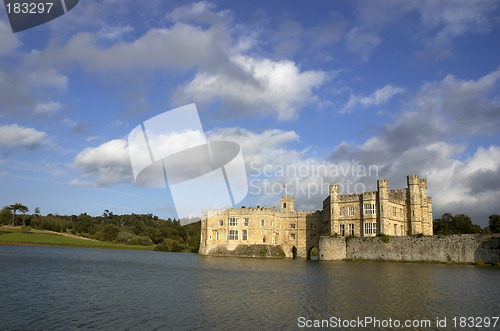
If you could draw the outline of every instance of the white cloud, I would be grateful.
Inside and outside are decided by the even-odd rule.
[[[175,95],[176,104],[194,101],[198,103],[209,103],[221,100],[222,106],[218,111],[219,116],[236,117],[252,113],[271,114],[276,116],[280,121],[296,119],[301,108],[308,104],[318,102],[313,89],[323,84],[327,79],[327,74],[322,71],[301,71],[296,63],[284,60],[278,61],[245,55],[257,43],[253,32],[233,33],[241,27],[229,27],[232,20],[231,11],[217,11],[214,4],[203,1],[176,8],[166,16],[175,23],[167,28],[150,29],[134,40],[115,42],[110,45],[99,41],[101,35],[128,32],[128,28],[104,26],[98,33],[78,33],[62,44],[53,41],[44,51],[30,53],[26,60],[29,65],[63,66],[75,63],[90,71],[101,73],[120,72],[120,75],[149,75],[151,71],[162,70],[180,72],[191,70],[194,76]],[[328,41],[336,38],[336,30],[321,37]],[[149,104],[141,102],[134,105],[143,110]],[[141,91],[134,91],[126,95],[141,95]]]
[[[370,56],[373,51],[381,42],[380,38],[377,33],[367,28],[360,27],[356,27],[347,32],[347,49],[352,52],[360,54],[363,62],[367,62]]]
[[[469,134],[488,133],[492,133],[496,132],[500,123],[500,99],[489,96],[499,84],[500,78],[500,67],[494,71],[476,80],[465,80],[459,79],[451,75],[446,76],[443,80],[435,82],[426,83],[418,94],[416,94],[409,103],[420,112],[439,120],[440,117],[446,119],[447,124],[443,124],[452,133],[457,132]]]
[[[179,92],[178,97],[181,101],[194,100],[199,103],[204,104],[220,99],[226,108],[233,112],[259,112],[265,114],[275,113],[280,121],[296,119],[300,108],[306,104],[317,101],[317,97],[313,94],[312,89],[321,85],[327,80],[327,74],[321,71],[309,71],[301,72],[295,63],[291,61],[274,61],[267,59],[257,59],[247,56],[239,55],[231,58],[229,70],[214,72],[199,72],[192,81]]]
[[[97,34],[99,38],[111,40],[121,40],[123,36],[128,34],[134,30],[130,25],[121,25],[119,26],[105,26],[101,28]]]
[[[392,24],[397,21],[408,20],[418,17],[418,21],[412,24],[420,25],[413,31],[419,31],[416,35],[411,37],[416,41],[421,43],[423,47],[421,54],[431,59],[438,59],[446,57],[452,54],[450,45],[453,39],[459,36],[487,31],[494,22],[490,22],[487,15],[498,6],[498,2],[494,0],[424,1],[417,0],[401,1],[377,1],[365,0],[358,3],[359,16],[358,18],[359,24],[352,28],[347,35],[347,49],[361,55],[363,61],[367,61],[377,46],[381,43],[380,34]]]
[[[496,145],[474,149],[472,157],[466,154],[468,146],[463,143],[464,138],[497,134],[500,123],[500,105],[494,93],[500,79],[500,68],[475,80],[462,80],[450,75],[439,81],[424,83],[420,91],[410,98],[395,121],[381,126],[378,134],[371,137],[359,145],[347,142],[340,143],[329,157],[330,161],[354,160],[362,164],[373,164],[378,166],[381,176],[393,181],[395,187],[405,186],[404,179],[406,175],[414,173],[428,178],[429,190],[434,202],[434,217],[439,217],[443,212],[460,213],[469,213],[475,222],[485,227],[488,215],[497,211],[496,203],[500,198],[500,154],[500,147]],[[367,99],[374,103],[377,97]],[[381,96],[390,95],[381,92]]]
[[[286,184],[288,193],[295,196],[297,210],[319,209],[328,191],[328,184],[340,183],[344,194],[376,189],[376,180],[380,178],[389,178],[391,189],[406,187],[406,175],[414,173],[428,179],[429,193],[433,198],[435,219],[445,212],[458,213],[467,212],[475,222],[484,226],[488,215],[494,212],[500,196],[500,146],[480,147],[470,157],[460,160],[466,149],[466,145],[444,142],[435,138],[406,145],[403,149],[385,136],[373,136],[360,146],[345,142],[337,146],[336,152],[326,160],[310,157],[307,150],[297,150],[289,145],[299,141],[299,136],[294,131],[268,130],[259,133],[237,128],[219,128],[206,132],[207,139],[215,141],[232,141],[240,144],[248,175],[250,195],[245,203],[256,203],[276,200],[279,195],[284,193],[281,185]],[[93,148],[88,148],[78,154],[73,165],[82,172],[82,177],[72,180],[71,185],[84,185],[103,186],[119,182],[133,182],[133,178],[126,143],[124,139],[116,139]]]
[[[403,92],[403,88],[387,85],[382,88],[377,90],[368,96],[363,96],[351,94],[349,99],[347,103],[344,107],[340,112],[343,113],[347,113],[351,112],[353,108],[359,104],[365,107],[375,106],[379,106],[389,101],[390,98],[399,93]]]
[[[16,34],[12,33],[10,26],[4,21],[0,20],[0,56],[10,54],[19,47],[21,43],[18,39]]]
[[[55,102],[51,101],[51,102],[40,103],[36,104],[33,114],[35,115],[39,115],[46,116],[54,114],[62,108],[62,104],[58,102]]]
[[[211,27],[205,30],[199,27],[183,23],[177,23],[167,29],[151,29],[138,39],[130,42],[120,42],[106,48],[99,45],[97,36],[89,33],[80,33],[75,35],[63,46],[51,45],[41,53],[31,55],[29,60],[35,63],[39,61],[55,65],[57,60],[58,65],[75,62],[89,69],[101,72],[117,71],[124,72],[139,70],[151,70],[163,68],[179,68],[188,69],[201,64],[206,66],[219,62],[221,57],[225,59],[224,50],[228,49],[230,41],[227,31],[221,28]]]
[[[67,77],[54,68],[39,67],[35,69],[28,65],[20,68],[21,69],[0,68],[0,117],[2,114],[32,114],[33,111],[41,111],[50,104],[45,101],[40,101],[37,99],[45,99],[50,98],[53,93],[57,93],[66,89],[68,81]]]
[[[34,71],[30,72],[27,76],[27,81],[31,86],[39,88],[54,88],[64,90],[67,88],[68,80],[67,76],[60,73],[57,69],[53,68],[39,68]]]
[[[285,19],[280,25],[279,30],[275,32],[272,38],[274,43],[274,51],[275,55],[279,58],[289,58],[298,50],[302,43],[303,31],[302,25],[298,22],[294,20],[290,19]]]
[[[84,178],[91,178],[88,180],[83,181],[79,179],[75,179],[70,182],[71,185],[83,185],[102,186],[125,181],[129,182],[133,180],[132,171],[127,147],[127,143],[125,139],[115,139],[102,144],[100,146],[87,148],[80,152],[75,158],[73,165],[75,168],[81,171]]]
[[[238,143],[241,147],[247,169],[251,173],[251,163],[264,167],[267,164],[288,164],[292,163],[298,158],[300,153],[296,151],[292,151],[284,147],[288,143],[299,141],[299,136],[293,131],[271,130],[267,130],[261,133],[257,133],[243,128],[218,128],[211,131],[207,132],[207,139],[215,141],[230,141]]]
[[[216,5],[210,2],[204,1],[200,1],[188,5],[175,8],[172,12],[167,14],[166,17],[174,21],[191,22],[199,24],[203,24],[206,23],[214,25],[220,24],[224,24],[230,21],[232,17],[231,11],[225,10],[217,12],[215,11]]]
[[[23,127],[16,124],[0,126],[0,146],[19,147],[31,148],[35,148],[39,146],[47,136],[45,132],[34,130],[36,129]]]

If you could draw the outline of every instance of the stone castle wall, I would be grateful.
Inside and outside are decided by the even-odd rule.
[[[500,235],[472,234],[464,235],[412,237],[386,237],[386,243],[383,237],[363,238],[351,238],[347,239],[339,237],[319,237],[319,260],[359,259],[380,260],[417,261],[452,262],[468,263],[480,261],[487,263],[500,262]]]

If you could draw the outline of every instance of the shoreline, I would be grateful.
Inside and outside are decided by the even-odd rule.
[[[48,230],[36,229],[31,228],[29,232],[23,232],[22,227],[0,226],[0,245],[40,246],[69,247],[89,248],[112,249],[137,250],[143,250],[154,251],[155,246],[128,245],[119,243],[109,242],[96,240],[67,233],[60,233]]]

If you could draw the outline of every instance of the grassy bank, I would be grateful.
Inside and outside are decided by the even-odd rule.
[[[55,233],[33,232],[22,232],[20,228],[0,227],[0,245],[28,245],[51,246],[77,247],[90,248],[118,249],[141,250],[154,250],[154,246],[128,245],[109,242],[90,240],[82,238],[68,237]]]

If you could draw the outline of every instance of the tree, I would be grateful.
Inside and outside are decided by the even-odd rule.
[[[117,237],[120,231],[119,230],[118,226],[117,226],[113,224],[109,224],[105,225],[103,230],[102,231],[102,235],[104,240],[109,241],[114,241]]]
[[[12,214],[10,206],[4,206],[0,212],[0,224],[8,225],[11,221],[12,217]]]
[[[24,214],[29,211],[28,207],[20,203],[16,203],[9,206],[10,209],[13,213],[12,222],[12,226],[15,226],[16,213],[18,210],[22,212]],[[23,226],[24,224],[24,217],[23,219]]]
[[[494,214],[489,216],[489,228],[492,233],[500,233],[500,215]]]
[[[434,234],[438,235],[461,234],[467,234],[480,233],[482,230],[480,226],[473,224],[469,216],[464,214],[461,214],[453,216],[449,213],[446,213],[442,215],[441,219],[434,220],[433,225]]]

